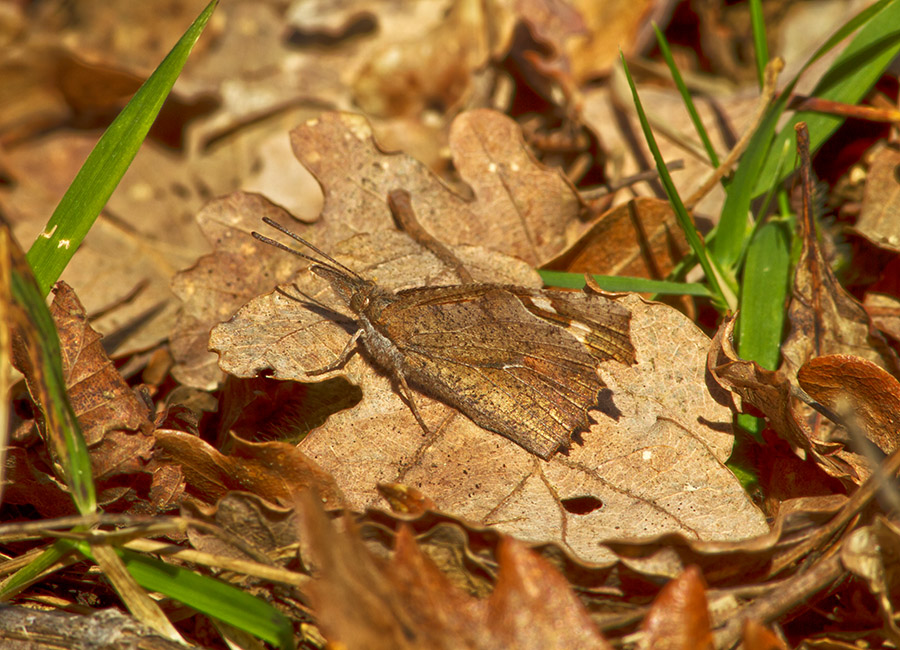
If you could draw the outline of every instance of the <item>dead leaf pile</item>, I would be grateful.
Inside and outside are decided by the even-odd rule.
[[[863,166],[865,189],[851,230],[838,232],[801,215],[782,366],[774,372],[737,356],[731,316],[714,328],[705,303],[685,297],[674,307],[635,294],[615,298],[628,312],[636,363],[599,362],[597,371],[605,387],[570,447],[545,461],[425,393],[414,393],[425,431],[389,376],[361,350],[326,373],[357,329],[354,314],[308,261],[254,239],[252,232],[275,237],[262,218],[284,225],[344,267],[388,290],[461,284],[460,273],[393,215],[387,196],[403,189],[422,228],[461,261],[475,282],[542,288],[537,269],[665,279],[690,251],[654,178],[636,188],[626,177],[650,166],[633,132],[615,62],[619,49],[641,53],[662,3],[441,0],[414,3],[305,1],[224,4],[218,8],[145,145],[53,294],[50,312],[58,332],[64,384],[86,442],[101,515],[76,519],[35,327],[5,288],[0,297],[17,372],[2,499],[2,576],[9,576],[60,536],[91,533],[217,576],[274,605],[295,624],[296,640],[303,648],[721,648],[858,647],[900,643],[895,604],[900,593],[897,473],[900,468],[900,294],[894,145],[875,147]],[[203,2],[161,10],[131,3],[20,3],[4,12],[0,69],[0,207],[4,214],[2,278],[27,270],[18,240],[34,240],[103,128],[157,64]],[[119,596],[72,555],[17,591],[16,602],[75,611],[119,605]],[[707,65],[732,80],[755,76],[741,61],[742,15],[729,4],[694,3]],[[731,147],[758,100],[708,89],[700,111],[724,150]],[[687,195],[707,177],[696,146],[677,124],[666,130],[665,156],[689,159],[678,182]],[[860,269],[851,292],[831,267],[837,240],[847,236]],[[200,645],[220,644],[206,620],[188,608],[177,610],[179,630]],[[674,92],[649,86],[641,91],[654,122],[665,122]],[[766,419],[759,441],[733,425],[739,412]],[[15,608],[0,611],[0,640],[18,643]],[[771,14],[773,38],[792,39],[787,8]],[[693,209],[701,230],[716,218],[720,195]],[[66,613],[67,629],[82,630],[98,620]],[[237,648],[247,641],[223,624],[214,632]],[[734,34],[734,51],[721,48],[722,34]]]

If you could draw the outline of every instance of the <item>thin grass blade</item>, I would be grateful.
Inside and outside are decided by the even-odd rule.
[[[180,72],[190,52],[210,17],[218,1],[212,0],[204,10],[105,132],[83,165],[58,205],[45,229],[28,252],[27,259],[34,271],[42,294],[46,296],[78,248],[134,158]]]

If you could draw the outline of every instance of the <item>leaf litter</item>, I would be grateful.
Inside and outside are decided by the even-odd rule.
[[[434,434],[425,436],[390,382],[359,355],[311,385],[304,371],[324,365],[339,354],[354,327],[333,293],[295,258],[264,247],[249,236],[264,215],[289,226],[359,272],[390,288],[458,283],[458,277],[396,229],[385,201],[388,191],[407,189],[423,224],[462,258],[478,280],[541,286],[531,268],[552,261],[559,268],[663,276],[685,251],[670,235],[665,209],[637,225],[630,207],[596,218],[601,201],[584,199],[566,176],[537,164],[515,121],[479,106],[498,105],[496,62],[508,54],[539,94],[550,97],[560,88],[596,132],[614,121],[599,118],[598,94],[580,95],[583,80],[609,67],[596,16],[583,7],[547,24],[544,3],[518,3],[514,8],[457,2],[444,25],[436,2],[430,19],[347,3],[338,19],[316,3],[294,7],[285,33],[274,11],[241,8],[213,30],[214,44],[197,52],[228,51],[242,79],[226,93],[229,74],[207,61],[186,72],[178,99],[203,112],[202,93],[220,93],[213,108],[187,135],[201,155],[172,176],[218,176],[213,188],[184,184],[193,198],[235,190],[221,148],[214,163],[211,142],[242,146],[228,135],[306,94],[335,107],[371,102],[370,120],[340,112],[283,113],[284,124],[316,116],[290,134],[295,155],[320,183],[326,199],[321,214],[285,192],[287,210],[263,196],[237,191],[208,203],[197,219],[213,250],[172,284],[183,306],[170,340],[178,391],[145,373],[145,388],[135,392],[133,366],[110,362],[73,291],[61,285],[53,308],[63,343],[69,391],[86,434],[103,507],[132,516],[175,509],[198,523],[186,535],[196,549],[297,572],[301,590],[285,594],[260,579],[240,582],[306,621],[312,613],[330,641],[354,647],[609,647],[602,633],[639,647],[729,647],[742,638],[747,648],[789,647],[765,625],[785,620],[784,609],[811,598],[840,598],[872,607],[863,624],[895,641],[896,525],[889,517],[871,517],[873,499],[896,500],[882,475],[896,470],[896,356],[871,325],[896,338],[896,287],[887,268],[860,307],[840,286],[807,226],[791,311],[793,333],[782,370],[773,374],[735,356],[726,323],[712,342],[676,310],[629,296],[638,365],[600,367],[607,389],[572,450],[544,463],[433,399],[417,397]],[[37,429],[25,410],[7,460],[6,506],[33,508],[46,517],[70,514],[65,489],[46,454],[34,453]],[[732,450],[734,411],[767,415],[766,446],[753,447],[764,499],[756,506],[724,464]],[[896,188],[877,160],[859,231],[875,246],[891,247],[890,221],[876,200]],[[465,30],[471,58],[442,69],[456,84],[439,86],[426,54],[432,43]],[[151,160],[111,216],[167,205],[142,185],[155,166],[175,165],[164,156]],[[835,428],[800,406],[793,382],[799,370],[799,384],[847,425]],[[415,27],[398,68],[390,68],[390,28],[402,19]],[[162,275],[203,250],[195,235],[172,257],[147,254]],[[313,394],[317,387],[335,405],[296,417],[289,403]],[[58,124],[90,108],[49,101],[47,115]],[[150,222],[99,244],[155,237]],[[122,71],[74,65],[82,75],[118,82]],[[143,74],[159,43],[152,42],[127,65]],[[14,123],[15,138],[27,139],[42,128],[31,118]],[[159,331],[127,340],[128,353],[156,344]],[[69,39],[64,47],[103,56],[96,43]],[[346,74],[326,78],[318,72],[324,61],[339,62]],[[36,194],[0,195],[19,212]],[[639,24],[644,5],[633,3],[622,33]],[[618,259],[603,258],[610,228],[617,234]],[[278,173],[281,185],[303,177],[299,166]],[[526,52],[513,28],[519,19],[528,29]],[[644,201],[634,203],[642,221],[656,207]],[[169,320],[173,302],[153,286]],[[819,604],[846,615],[849,610],[835,599]],[[310,310],[300,291],[328,305]],[[853,443],[861,436],[876,443],[868,453]],[[402,83],[423,81],[419,96]],[[245,159],[236,175],[258,168]],[[33,392],[39,378],[25,370]],[[385,151],[399,146],[416,156]],[[839,582],[848,570],[860,579]],[[837,597],[823,590],[841,584]],[[265,410],[286,412],[266,420]]]

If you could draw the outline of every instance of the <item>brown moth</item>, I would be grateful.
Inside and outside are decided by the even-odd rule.
[[[479,283],[413,288],[394,292],[381,288],[267,217],[264,221],[318,254],[321,259],[296,250],[253,231],[255,238],[311,261],[310,270],[326,280],[357,317],[359,327],[336,360],[324,368],[306,373],[313,376],[337,369],[349,359],[361,339],[368,355],[379,366],[390,373],[420,426],[428,431],[414,401],[411,386],[459,410],[481,427],[503,435],[546,461],[559,449],[568,447],[575,431],[589,427],[587,409],[597,404],[598,393],[604,386],[597,373],[598,362],[611,359],[633,365],[636,355],[629,336],[631,313],[615,301],[598,294],[532,289],[510,285]]]

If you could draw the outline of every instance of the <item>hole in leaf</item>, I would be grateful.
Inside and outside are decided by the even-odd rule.
[[[589,495],[573,497],[560,500],[566,512],[576,515],[584,515],[589,514],[603,507],[603,503],[599,498]]]

